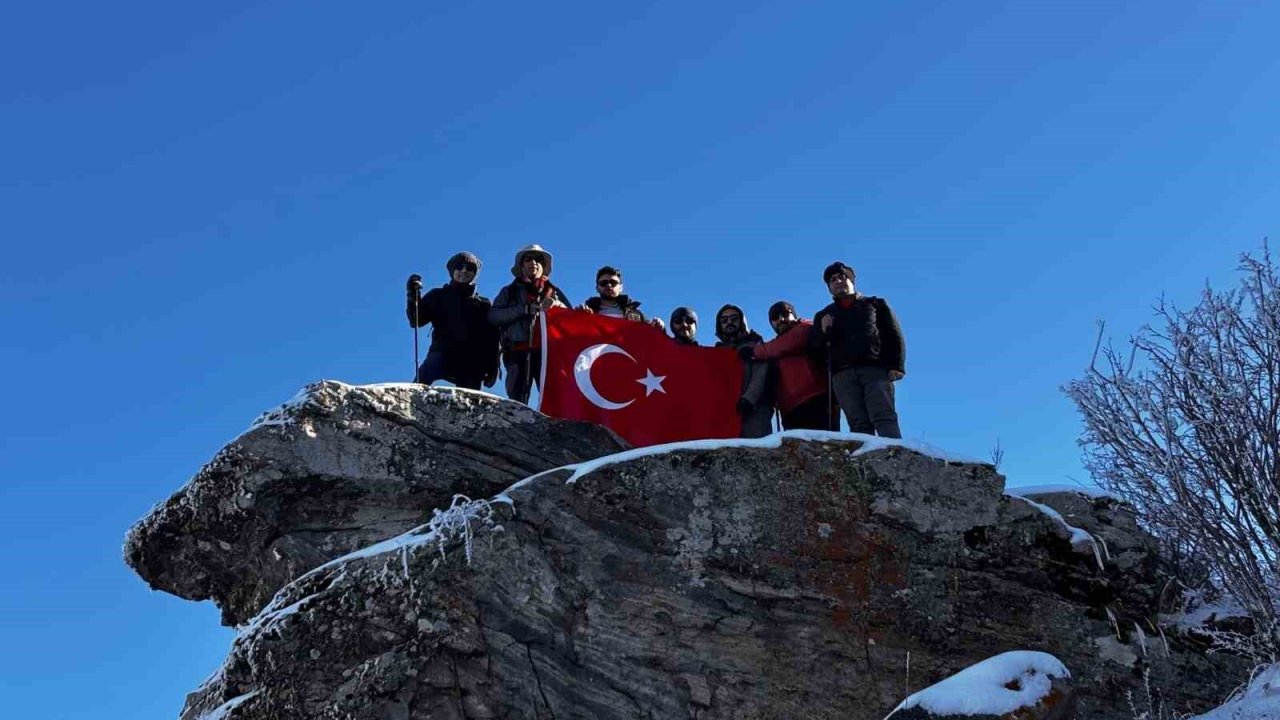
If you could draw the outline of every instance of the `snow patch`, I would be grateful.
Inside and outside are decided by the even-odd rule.
[[[1114,495],[1105,490],[1097,487],[1073,484],[1038,484],[1007,488],[1007,492],[1022,497],[1030,495],[1071,492],[1091,498],[1105,498],[1118,499]]]
[[[1246,687],[1234,694],[1221,706],[1207,713],[1190,718],[1190,720],[1275,720],[1280,717],[1280,664],[1274,664],[1262,668],[1256,672]]]
[[[1006,490],[1005,495],[1011,497],[1016,498],[1034,507],[1055,521],[1069,536],[1069,540],[1073,548],[1080,552],[1091,549],[1100,570],[1105,570],[1105,566],[1102,553],[1099,544],[1089,532],[1069,524],[1062,515],[1052,508],[1018,494],[1024,489],[1018,488],[1011,490]]]
[[[228,701],[213,710],[200,715],[196,720],[224,720],[230,712],[260,693],[259,689],[252,692],[239,696]]]
[[[772,434],[766,437],[749,439],[739,438],[691,440],[637,448],[601,457],[593,460],[552,469],[526,479],[514,485],[495,499],[510,503],[508,493],[538,477],[562,470],[572,470],[572,474],[565,482],[572,483],[584,476],[606,466],[627,462],[641,458],[688,450],[712,450],[730,448],[754,448],[775,449],[781,447],[783,439],[792,439],[819,442],[858,442],[862,444],[853,456],[894,447],[909,449],[945,462],[981,464],[988,464],[982,460],[950,453],[918,440],[889,439],[866,434],[813,430],[791,430]]]
[[[919,707],[937,716],[960,715],[990,715],[1001,716],[1019,709],[1033,707],[1050,694],[1052,678],[1070,678],[1069,670],[1055,657],[1044,652],[1026,651],[1013,651],[1000,654],[969,667],[920,692],[911,695],[896,707],[890,716],[901,710]]]
[[[1249,618],[1248,612],[1240,603],[1224,593],[1215,600],[1208,600],[1204,589],[1189,589],[1182,594],[1184,603],[1182,612],[1161,615],[1160,620],[1163,625],[1185,632],[1206,630],[1211,622],[1225,620],[1231,618]]]
[[[501,401],[506,399],[487,392],[449,386],[425,386],[415,383],[378,383],[362,385],[354,385],[334,380],[324,380],[304,386],[289,400],[274,408],[260,414],[240,436],[257,429],[271,426],[284,427],[294,425],[297,413],[312,401],[313,393],[321,383],[328,383],[349,390],[386,391],[391,390],[409,393],[420,392],[430,396],[450,396],[460,399],[472,400],[479,399]],[[303,427],[304,431],[313,432],[309,427]]]
[[[292,424],[297,411],[306,405],[311,396],[311,386],[307,386],[298,391],[292,398],[273,409],[261,413],[244,433],[260,428],[272,426],[287,426]]]

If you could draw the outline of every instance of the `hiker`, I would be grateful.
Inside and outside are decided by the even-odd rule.
[[[884,299],[859,293],[855,289],[856,274],[852,268],[841,262],[834,262],[823,270],[823,280],[834,301],[816,315],[812,342],[815,349],[826,354],[831,374],[831,382],[835,396],[852,432],[870,433],[889,438],[902,438],[895,403],[894,383],[905,376],[905,341],[898,321]]]
[[[661,331],[666,327],[660,318],[647,319],[639,309],[641,303],[624,294],[621,271],[611,266],[603,266],[596,273],[597,295],[590,298],[577,309],[596,314],[639,322],[646,322]]]
[[[736,409],[742,417],[740,437],[757,438],[769,435],[772,429],[773,408],[769,385],[770,366],[766,361],[752,360],[744,363],[744,371],[741,396]],[[741,352],[741,348],[762,342],[763,338],[749,328],[742,310],[737,306],[727,303],[716,314],[716,347],[730,347]]]
[[[550,281],[553,259],[551,254],[535,243],[521,248],[516,254],[511,270],[514,280],[500,290],[488,312],[488,321],[500,331],[503,364],[506,372],[506,389],[509,398],[527,404],[533,384],[538,377],[541,369],[540,343],[533,333],[534,325],[539,313],[556,306],[568,308],[571,304],[563,292]]]
[[[411,327],[418,328],[430,323],[433,327],[432,339],[426,358],[417,370],[415,381],[427,385],[442,379],[464,388],[478,390],[481,386],[492,387],[496,382],[498,371],[498,334],[488,321],[490,301],[476,292],[476,279],[481,267],[481,261],[471,252],[458,252],[445,263],[450,281],[421,295],[422,279],[419,274],[412,274],[406,284],[407,296],[406,314]]]
[[[670,315],[671,334],[674,341],[679,344],[690,346],[699,346],[696,337],[698,318],[696,312],[691,308],[682,306],[676,308]]]
[[[777,301],[768,310],[769,321],[777,336],[772,340],[754,345],[744,345],[738,350],[744,361],[757,360],[773,361],[777,371],[777,380],[774,397],[781,416],[782,427],[786,430],[799,429],[828,430],[833,429],[833,411],[825,368],[810,347],[810,338],[813,325],[811,321],[797,317],[794,306],[786,301]]]

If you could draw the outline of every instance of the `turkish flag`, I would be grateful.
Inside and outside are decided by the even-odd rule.
[[[568,419],[591,421],[609,427],[637,447],[693,439],[738,437],[741,427],[736,405],[741,393],[743,364],[732,349],[680,345],[661,331],[648,324],[555,307],[546,313],[545,373],[540,410],[545,414]]]

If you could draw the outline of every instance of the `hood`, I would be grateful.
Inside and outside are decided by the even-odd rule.
[[[718,321],[720,316],[727,310],[735,310],[742,316],[742,325],[744,333],[748,335],[753,334],[748,324],[745,312],[738,306],[731,304],[725,304],[716,312],[714,320],[714,328],[716,337],[722,342],[728,342],[721,334],[720,326]]]

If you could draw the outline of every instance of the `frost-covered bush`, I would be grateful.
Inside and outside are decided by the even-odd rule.
[[[1084,376],[1063,388],[1083,415],[1085,430],[1080,442],[1086,467],[1102,487],[1133,504],[1144,522],[1175,556],[1202,563],[1210,576],[1246,609],[1258,628],[1275,628],[1280,604],[1280,373],[1280,280],[1266,244],[1259,259],[1246,253],[1240,260],[1241,283],[1234,289],[1220,292],[1206,286],[1196,306],[1183,311],[1162,300],[1155,306],[1158,327],[1146,326],[1121,350],[1110,344],[1100,347]]]

